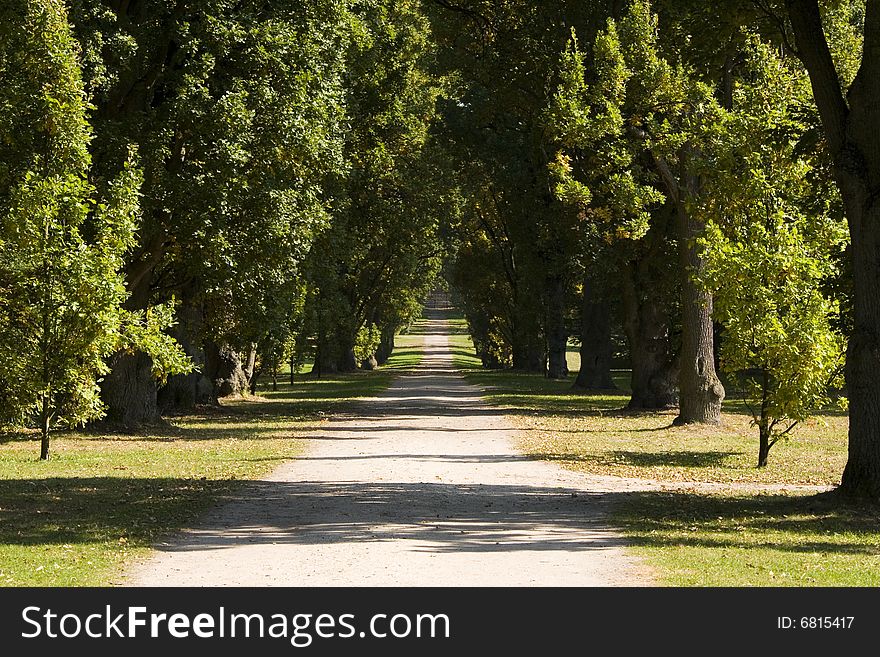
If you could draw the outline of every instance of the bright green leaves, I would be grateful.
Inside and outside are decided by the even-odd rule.
[[[838,305],[823,294],[822,286],[834,272],[828,256],[829,244],[815,242],[807,238],[809,218],[789,218],[780,212],[760,222],[751,222],[741,228],[735,237],[726,235],[718,226],[711,226],[706,233],[706,283],[714,292],[716,315],[725,327],[721,353],[721,368],[733,376],[741,372],[741,386],[755,422],[767,435],[770,445],[794,423],[803,420],[830,402],[830,390],[842,387],[845,339],[832,328],[838,312]]]
[[[63,3],[19,1],[0,12],[0,85],[4,90],[0,120],[5,166],[0,177],[0,360],[0,407],[3,411],[2,421],[27,423],[39,418],[44,431],[42,457],[48,457],[48,430],[55,424],[76,425],[103,415],[98,383],[107,370],[104,358],[127,345],[149,350],[150,343],[164,356],[156,363],[159,374],[183,371],[189,366],[180,350],[162,332],[172,321],[168,312],[158,314],[131,331],[132,321],[122,306],[127,294],[121,271],[126,251],[132,246],[139,209],[138,196],[141,179],[139,171],[129,164],[100,191],[87,181],[89,133],[85,117],[86,110],[74,45]]]
[[[710,222],[703,242],[706,264],[703,282],[714,293],[716,317],[725,325],[721,351],[721,368],[732,376],[738,375],[766,451],[792,426],[830,402],[830,391],[842,387],[846,341],[837,329],[840,323],[838,302],[828,297],[828,286],[839,274],[836,264],[849,236],[831,197],[818,202],[812,180],[817,161],[799,148],[799,140],[808,127],[809,88],[805,73],[793,62],[783,60],[756,36],[744,40],[743,79],[733,92],[734,108],[706,134],[707,151],[714,156],[704,170],[705,186],[694,210]]]
[[[559,64],[561,82],[547,113],[547,124],[563,149],[551,165],[551,172],[556,182],[555,192],[561,201],[578,206],[592,222],[592,230],[605,241],[611,242],[617,239],[640,239],[648,229],[651,209],[662,201],[663,197],[642,170],[637,160],[644,146],[629,130],[643,124],[645,113],[640,106],[634,119],[633,109],[645,94],[646,78],[651,68],[649,62],[659,61],[650,47],[656,38],[655,21],[639,2],[621,28],[626,41],[622,43],[616,22],[609,20],[606,29],[598,34],[590,54],[581,53],[574,33]],[[587,82],[586,70],[589,62],[591,82]],[[638,48],[636,39],[648,40]],[[658,90],[647,85],[652,94]]]

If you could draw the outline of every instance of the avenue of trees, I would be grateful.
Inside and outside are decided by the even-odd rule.
[[[850,496],[880,500],[880,155],[880,0],[562,0],[539,3],[515,0],[7,0],[0,8],[0,423],[42,429],[42,458],[48,458],[50,428],[101,420],[132,429],[255,388],[258,379],[276,379],[282,365],[320,375],[377,367],[392,354],[395,334],[412,320],[439,279],[452,288],[483,364],[566,378],[568,342],[580,344],[581,368],[573,385],[586,390],[614,388],[613,368],[631,368],[631,410],[678,409],[677,423],[719,423],[724,397],[742,394],[753,415],[759,439],[758,465],[795,425],[831,402],[849,403],[849,458],[839,491]]]

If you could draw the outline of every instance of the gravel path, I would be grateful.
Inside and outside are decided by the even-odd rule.
[[[624,551],[622,540],[606,523],[608,492],[644,488],[644,483],[589,477],[524,457],[513,448],[514,428],[453,370],[445,320],[438,317],[429,321],[421,366],[399,377],[384,394],[364,402],[353,416],[332,419],[315,434],[305,455],[278,468],[267,478],[249,484],[238,499],[212,511],[201,525],[158,547],[154,556],[132,570],[126,583],[137,586],[643,586],[654,583],[647,567]]]

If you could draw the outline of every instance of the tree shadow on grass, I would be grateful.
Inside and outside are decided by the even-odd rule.
[[[90,478],[58,477],[32,480],[18,479],[0,480],[0,543],[24,545],[93,543],[124,538],[127,544],[134,546],[150,544],[161,536],[193,521],[213,503],[241,488],[242,481],[208,479],[97,477]]]
[[[728,451],[679,451],[657,452],[645,452],[621,450],[611,452],[611,458],[615,463],[633,466],[644,467],[668,466],[675,467],[716,467],[724,465],[725,460],[730,457],[740,455],[744,452]]]
[[[680,451],[658,452],[613,451],[596,454],[585,454],[546,452],[531,454],[533,458],[540,460],[573,463],[590,463],[607,466],[666,467],[682,467],[705,468],[723,466],[726,458],[741,454],[741,452],[717,451]]]
[[[629,531],[634,544],[647,547],[706,547],[710,548],[767,547],[793,553],[814,553],[880,555],[880,507],[849,502],[829,493],[808,496],[763,494],[730,496],[689,492],[629,492],[615,495],[613,517]],[[736,540],[740,536],[761,536],[759,544]]]

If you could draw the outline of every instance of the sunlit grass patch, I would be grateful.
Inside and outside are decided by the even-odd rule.
[[[683,492],[629,493],[621,495],[614,516],[639,553],[660,571],[662,584],[682,586],[880,586],[880,511],[876,508],[849,506],[833,498],[800,494],[740,495],[687,491]]]

